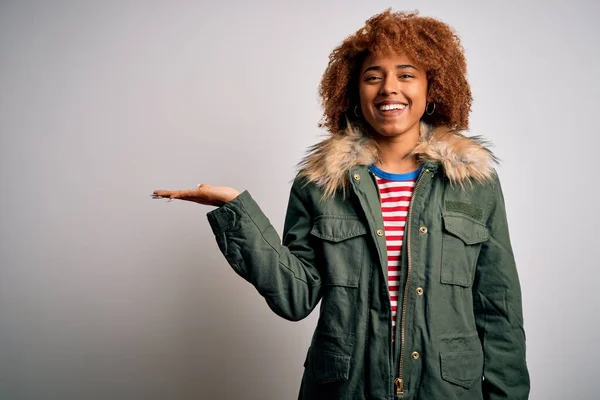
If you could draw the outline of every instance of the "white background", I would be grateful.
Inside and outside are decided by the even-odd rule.
[[[316,127],[321,115],[317,89],[331,50],[373,15],[388,8],[412,10],[450,22],[464,41],[474,99],[470,134],[484,135],[493,142],[500,166],[514,248],[521,278],[533,399],[594,399],[599,391],[599,289],[597,164],[600,42],[599,2],[483,1],[298,1],[70,1],[0,1],[0,357],[0,400],[135,399],[294,399],[297,395],[305,354],[318,312],[295,324],[276,317],[253,287],[237,276],[221,256],[204,215],[211,208],[189,203],[152,200],[149,195],[156,188],[192,188],[202,181],[249,190],[281,233],[289,188],[299,158],[324,133]]]

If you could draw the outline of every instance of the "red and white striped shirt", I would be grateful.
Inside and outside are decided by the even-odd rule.
[[[381,203],[387,250],[387,256],[388,284],[392,309],[392,339],[395,335],[396,317],[398,308],[402,301],[398,299],[400,279],[400,268],[401,264],[400,260],[404,235],[406,220],[416,180],[420,172],[420,169],[406,174],[394,174],[385,172],[375,166],[371,166],[370,170],[375,175],[381,198]]]

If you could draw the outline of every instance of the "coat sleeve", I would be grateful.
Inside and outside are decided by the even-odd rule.
[[[493,185],[493,194],[490,201],[490,215],[487,223],[490,239],[483,243],[478,260],[476,276],[473,288],[474,308],[477,328],[484,352],[484,374],[483,389],[484,399],[494,400],[501,399],[523,400],[529,397],[530,381],[526,361],[525,335],[523,322],[521,292],[519,279],[511,246],[503,196],[500,182],[496,179]]]
[[[207,217],[220,249],[235,272],[252,284],[265,299],[270,308],[277,314],[286,319],[295,321],[305,318],[315,307],[321,298],[321,277],[316,265],[314,238],[310,235],[314,211],[301,184],[296,180],[291,190],[284,226],[283,244],[276,231],[258,205],[247,191],[242,192],[236,199],[208,213]]]

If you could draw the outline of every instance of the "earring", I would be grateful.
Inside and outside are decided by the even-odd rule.
[[[433,103],[428,103],[425,110],[426,114],[430,116],[434,113],[436,106],[436,105],[433,101]],[[429,106],[432,104],[433,104],[433,107],[430,112],[429,110]]]
[[[357,118],[361,117],[360,116],[358,113],[357,109],[358,107],[358,105],[355,105],[354,109],[354,113]]]

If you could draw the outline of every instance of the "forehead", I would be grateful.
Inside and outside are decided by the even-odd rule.
[[[409,57],[402,51],[396,51],[390,50],[380,54],[371,52],[367,55],[362,63],[361,68],[361,72],[372,66],[387,66],[408,65],[412,65],[418,68],[417,63]]]

